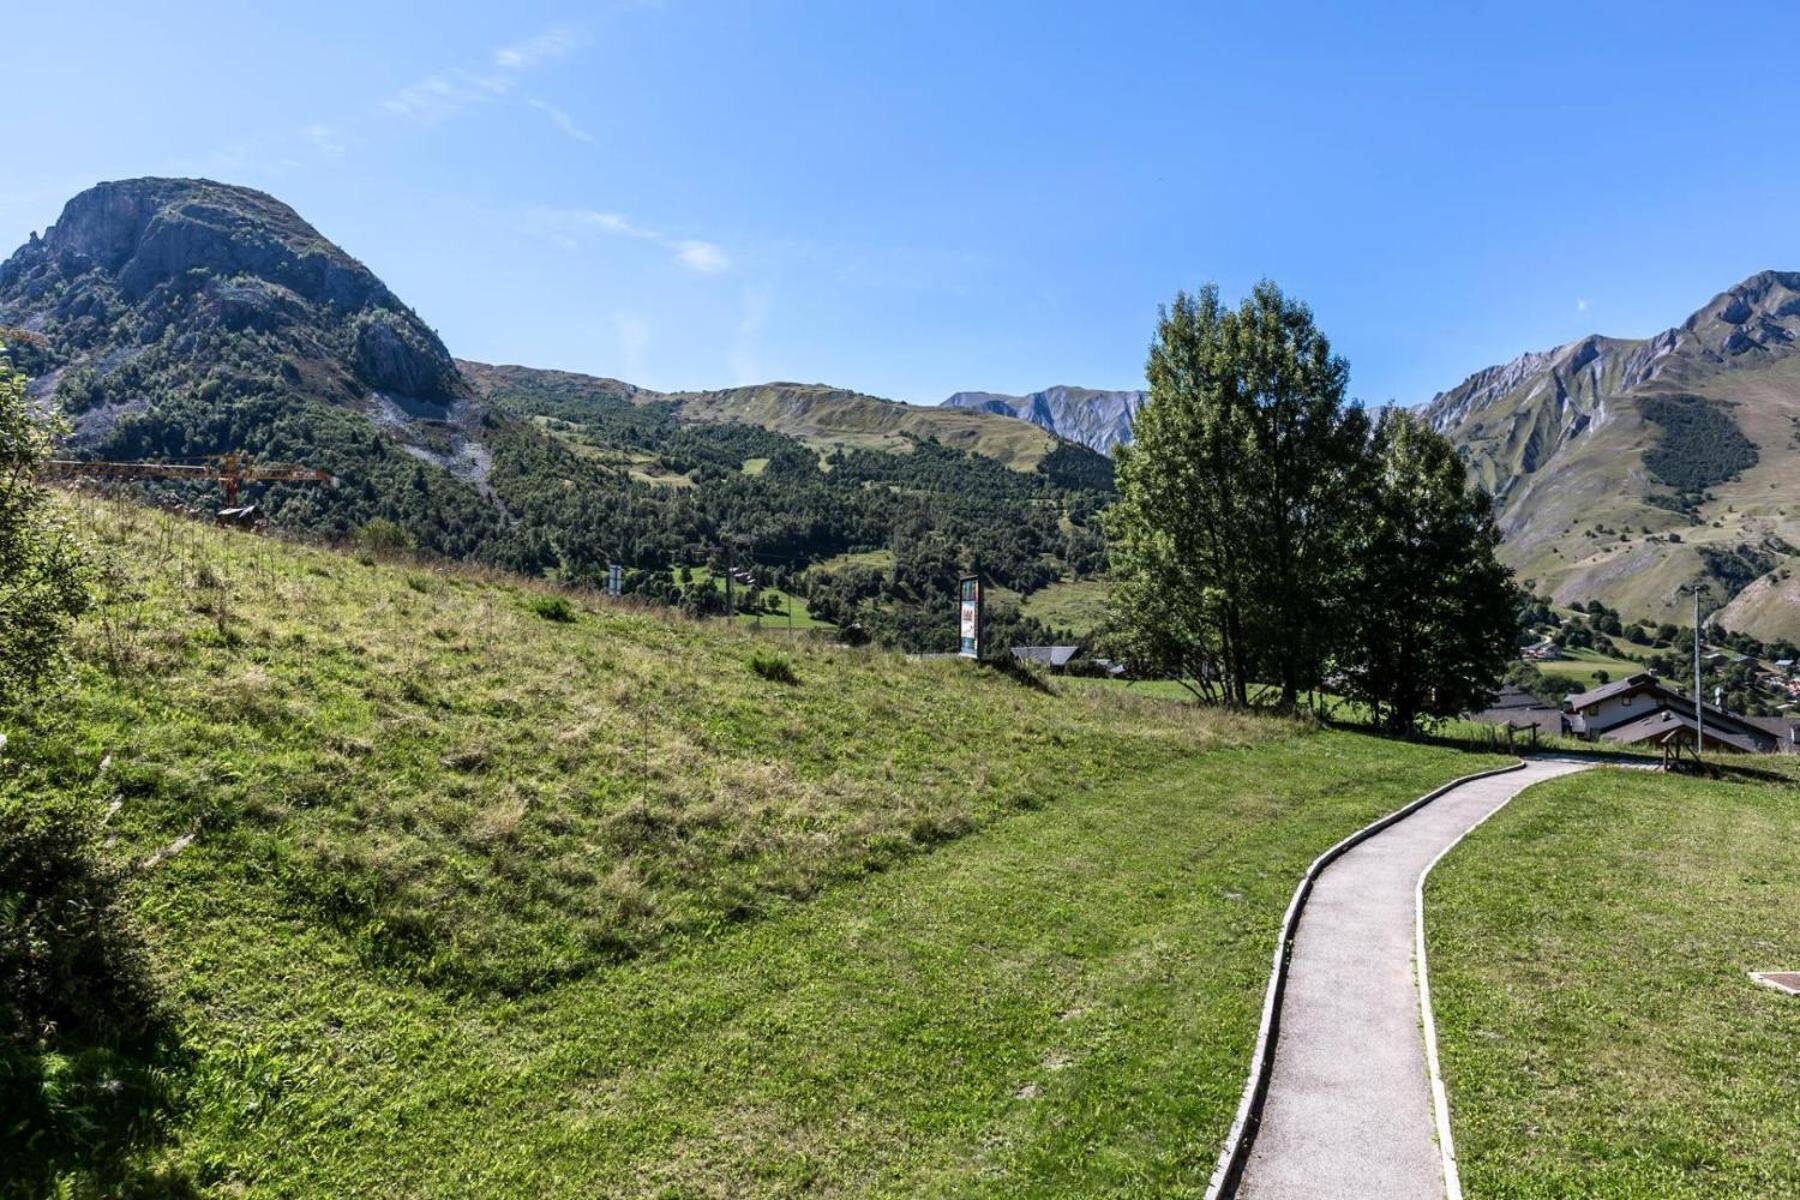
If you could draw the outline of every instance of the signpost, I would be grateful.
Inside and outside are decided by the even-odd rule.
[[[962,577],[960,592],[960,656],[979,659],[982,615],[982,600],[980,579],[975,576]]]
[[[622,592],[622,566],[616,563],[608,565],[607,594],[611,597],[619,597]]]

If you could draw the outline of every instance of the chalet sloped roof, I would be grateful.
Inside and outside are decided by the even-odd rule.
[[[1665,708],[1637,720],[1607,731],[1601,735],[1608,740],[1627,745],[1649,742],[1659,743],[1671,734],[1677,734],[1684,742],[1693,740],[1697,727],[1695,720],[1690,716]],[[1761,748],[1753,738],[1718,729],[1709,724],[1703,732],[1709,746],[1728,746],[1746,753],[1757,753]]]
[[[1515,708],[1536,708],[1549,707],[1542,700],[1521,688],[1510,684],[1502,686],[1486,707],[1486,711],[1490,711]]]
[[[1800,717],[1756,717],[1746,716],[1739,719],[1745,723],[1775,736],[1784,742],[1791,744],[1800,740]]]
[[[1612,698],[1651,688],[1662,689],[1655,674],[1645,672],[1631,675],[1624,679],[1611,682],[1593,690],[1569,696],[1565,702],[1570,710],[1579,712]]]

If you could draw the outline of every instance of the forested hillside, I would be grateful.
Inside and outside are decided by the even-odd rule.
[[[1113,490],[1109,462],[1083,447],[1060,442],[1030,471],[1014,470],[987,456],[909,436],[900,443],[906,451],[849,446],[822,449],[751,423],[685,421],[682,401],[633,390],[614,381],[522,368],[463,363],[467,376],[492,409],[535,424],[552,435],[540,449],[545,460],[514,480],[496,478],[496,487],[526,492],[530,479],[587,479],[586,487],[545,491],[521,511],[530,525],[563,526],[588,558],[616,555],[648,576],[635,589],[708,612],[724,602],[710,581],[696,594],[661,574],[669,564],[727,562],[754,563],[754,581],[808,597],[813,615],[893,644],[928,650],[954,649],[953,598],[958,577],[973,569],[1001,588],[1025,594],[1064,578],[1091,575],[1103,569],[1106,551],[1095,518]],[[991,614],[994,639],[1040,640],[1051,635],[1003,603]],[[609,501],[608,488],[632,494],[629,508]],[[844,556],[864,556],[862,564],[820,566]],[[611,547],[632,543],[631,554]]]
[[[191,460],[231,452],[325,469],[338,486],[266,485],[254,497],[274,525],[325,537],[399,547],[592,586],[603,582],[609,562],[623,564],[626,592],[704,613],[724,610],[720,573],[730,564],[749,572],[743,604],[754,612],[769,587],[815,601],[818,616],[884,642],[927,651],[953,647],[952,594],[959,574],[974,572],[1017,594],[1102,569],[1105,549],[1092,519],[1112,491],[1110,462],[1085,448],[992,414],[923,409],[823,387],[789,385],[665,397],[617,380],[454,361],[436,335],[370,272],[272,196],[208,181],[149,179],[99,185],[72,200],[59,221],[0,266],[0,340],[41,403],[57,404],[73,424],[63,454],[113,460]],[[198,482],[136,485],[160,503],[206,508],[217,496]],[[995,612],[995,636],[1049,637],[1004,604]],[[828,560],[880,553],[881,571],[819,569]]]

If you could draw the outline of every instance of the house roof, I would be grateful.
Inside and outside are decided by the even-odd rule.
[[[1683,741],[1694,741],[1697,724],[1692,717],[1665,708],[1634,721],[1607,731],[1601,735],[1608,740],[1627,745],[1649,742],[1661,743],[1674,733]],[[1719,730],[1709,724],[1704,733],[1709,746],[1725,745],[1747,753],[1757,753],[1762,747],[1752,738]]]
[[[1055,667],[1065,666],[1082,648],[1078,645],[1070,646],[1013,646],[1012,651],[1014,657],[1020,660]]]
[[[1521,688],[1509,684],[1501,687],[1486,707],[1486,711],[1520,708],[1552,708],[1540,699]]]
[[[1676,711],[1694,706],[1691,698],[1664,685],[1652,674],[1640,673],[1582,694],[1568,697],[1568,710],[1579,713],[1608,699],[1641,692],[1653,693],[1665,706],[1674,706]],[[1708,736],[1725,732],[1719,726],[1734,727],[1734,736],[1754,738],[1761,728],[1752,725],[1746,718],[1710,703],[1704,703],[1702,707]],[[1690,712],[1685,719],[1693,719]]]
[[[1608,699],[1646,689],[1661,687],[1655,674],[1643,672],[1603,685],[1599,688],[1569,696],[1564,703],[1575,712],[1598,704]]]
[[[1800,740],[1800,717],[1754,717],[1746,716],[1738,718],[1742,722],[1771,734],[1791,744]]]

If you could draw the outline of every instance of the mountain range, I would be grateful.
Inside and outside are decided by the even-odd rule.
[[[1131,441],[1132,422],[1138,410],[1149,397],[1146,391],[1106,391],[1078,387],[1056,386],[1021,396],[975,391],[957,392],[942,402],[944,407],[999,414],[1026,421],[1052,433],[1107,454],[1115,445]]]
[[[1696,584],[1718,624],[1763,638],[1800,637],[1800,580],[1794,576],[1800,524],[1800,274],[1765,270],[1719,294],[1677,326],[1640,340],[1592,336],[1479,371],[1425,406],[1430,423],[1464,450],[1473,476],[1494,493],[1505,538],[1501,554],[1538,591],[1565,603],[1599,599],[1627,616],[1679,621],[1687,618],[1692,599],[1680,589]]]
[[[1056,387],[1024,396],[961,391],[939,406],[908,405],[829,385],[779,382],[713,391],[660,393],[607,377],[456,360],[431,328],[370,271],[270,195],[207,180],[141,179],[101,184],[72,198],[56,223],[0,264],[0,339],[40,400],[54,399],[71,419],[70,452],[109,459],[184,458],[237,450],[325,467],[345,484],[333,490],[274,484],[261,497],[277,523],[347,537],[379,518],[397,525],[420,550],[579,578],[621,558],[644,572],[643,587],[672,592],[674,567],[741,531],[787,563],[808,564],[890,545],[903,527],[937,578],[975,561],[992,562],[1021,594],[1092,558],[1097,534],[1045,516],[1038,499],[1110,492],[1109,448],[1126,441],[1145,392]],[[1505,538],[1503,556],[1534,589],[1565,603],[1598,599],[1632,617],[1680,620],[1687,607],[1680,588],[1697,583],[1720,624],[1765,638],[1800,636],[1800,302],[1800,275],[1768,271],[1721,293],[1682,323],[1646,339],[1593,336],[1480,371],[1432,400],[1424,412],[1468,457],[1471,474],[1494,493]],[[1086,499],[1069,507],[1079,527],[1094,506]],[[192,486],[169,485],[174,497],[199,502]]]
[[[1535,590],[1565,604],[1599,600],[1631,617],[1679,621],[1687,618],[1693,586],[1720,625],[1768,639],[1800,637],[1800,580],[1793,571],[1800,538],[1800,273],[1765,271],[1721,293],[1677,326],[1643,339],[1592,336],[1481,370],[1424,406],[1429,422],[1464,451],[1472,477],[1494,494],[1505,538],[1501,555]],[[961,391],[946,406],[1009,415],[1103,451],[1130,441],[1132,421],[1148,394],[1057,387],[1023,397]]]

